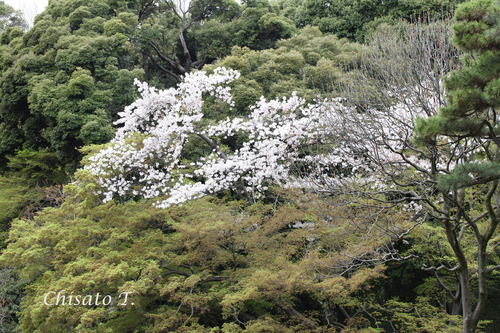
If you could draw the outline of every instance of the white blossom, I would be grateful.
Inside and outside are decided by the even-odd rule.
[[[238,72],[218,67],[211,76],[202,71],[186,75],[184,80],[176,89],[158,90],[136,80],[141,97],[119,114],[120,118],[115,124],[121,125],[109,147],[90,157],[86,168],[98,176],[105,202],[116,196],[140,195],[146,198],[167,197],[156,204],[160,207],[166,207],[228,189],[245,190],[249,196],[258,197],[268,188],[269,183],[283,184],[291,178],[291,166],[299,160],[300,146],[316,141],[325,111],[323,106],[308,105],[294,93],[289,99],[267,101],[263,98],[255,105],[247,118],[229,118],[211,126],[201,126],[204,93],[208,93],[231,106],[232,100],[228,83],[240,76]],[[185,145],[194,133],[213,141],[218,136],[226,137],[243,134],[251,138],[233,153],[221,153],[216,146],[211,154],[189,164],[194,170],[192,175],[184,172],[180,161]]]

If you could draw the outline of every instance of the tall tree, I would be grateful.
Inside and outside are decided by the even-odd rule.
[[[203,58],[201,61],[196,60],[196,54],[192,48],[188,45],[186,34],[191,27],[198,22],[208,18],[218,10],[223,10],[223,2],[219,0],[199,0],[195,1],[173,0],[164,0],[158,2],[158,8],[160,19],[163,14],[163,19],[167,18],[167,24],[173,26],[170,28],[177,28],[178,37],[169,36],[171,40],[164,40],[159,42],[152,36],[148,35],[142,38],[149,39],[148,44],[144,51],[157,67],[165,73],[173,77],[178,82],[182,81],[182,76],[190,72],[192,68],[196,69],[201,68],[205,63]],[[170,44],[170,50],[163,51],[166,45],[159,45],[166,42]],[[177,54],[175,46],[177,42],[180,44],[180,54]],[[162,14],[163,11],[167,13]]]
[[[264,49],[274,47],[277,40],[291,37],[295,31],[295,27],[292,21],[276,12],[267,1],[240,5],[232,0],[200,0],[191,2],[177,1],[160,1],[155,15],[144,21],[138,34],[142,51],[157,70],[175,79],[175,83],[182,82],[182,76],[194,69],[198,69],[220,57],[228,55],[232,46],[246,46],[252,49]]]
[[[479,320],[485,309],[488,295],[487,277],[495,269],[499,269],[500,265],[492,267],[494,251],[500,246],[498,227],[500,220],[500,194],[498,190],[498,182],[500,178],[500,124],[497,112],[500,102],[500,2],[495,0],[481,0],[467,3],[459,7],[455,15],[454,40],[457,46],[469,52],[462,60],[463,67],[446,78],[447,104],[441,108],[438,114],[428,119],[420,119],[417,129],[418,140],[427,146],[436,149],[441,143],[439,137],[447,137],[454,142],[469,143],[468,149],[464,150],[460,161],[450,174],[438,176],[438,188],[442,195],[443,205],[442,210],[444,214],[456,209],[455,219],[443,220],[443,225],[449,242],[457,260],[456,270],[459,275],[463,313],[463,333],[475,332]],[[456,230],[470,229],[475,237],[477,266],[471,269],[465,246],[460,242],[462,233]],[[482,209],[481,214],[473,214],[467,206],[466,195],[475,189],[479,190]],[[477,283],[477,291],[473,286]]]
[[[446,247],[439,243],[432,259],[415,250],[413,254],[422,268],[433,273],[439,284],[453,302],[453,312],[463,314],[463,332],[474,332],[486,305],[488,275],[499,268],[498,247],[498,215],[500,211],[500,199],[497,189],[499,170],[498,121],[495,114],[495,101],[490,92],[498,93],[498,89],[492,89],[498,81],[498,61],[485,64],[485,59],[498,58],[498,1],[469,2],[458,9],[454,26],[455,38],[464,42],[475,40],[490,48],[476,52],[476,61],[466,55],[461,68],[448,76],[450,70],[456,69],[458,52],[451,45],[445,29],[439,28],[439,24],[414,26],[402,25],[395,35],[387,33],[375,36],[373,52],[375,61],[361,60],[360,71],[352,72],[355,82],[347,80],[338,93],[344,98],[338,102],[351,107],[344,112],[334,114],[331,124],[334,135],[332,165],[341,169],[327,183],[331,190],[352,195],[356,204],[363,204],[362,197],[379,201],[383,207],[396,207],[403,204],[416,213],[412,219],[426,228],[428,223],[437,225],[448,241]],[[443,276],[456,277],[458,284],[448,284]],[[445,91],[442,80],[443,74],[447,85]],[[466,24],[468,34],[462,34]]]
[[[118,111],[133,100],[134,92],[132,83],[134,78],[143,75],[138,66],[138,61],[128,40],[138,23],[134,1],[117,7],[113,2],[93,1],[86,2],[70,0],[50,3],[45,12],[39,15],[33,27],[23,35],[19,30],[7,29],[1,36],[2,67],[0,71],[0,152],[1,158],[0,167],[5,167],[7,161],[5,157],[17,150],[47,148],[54,152],[72,169],[76,168],[80,155],[76,149],[87,144],[107,142],[113,135],[112,121]]]

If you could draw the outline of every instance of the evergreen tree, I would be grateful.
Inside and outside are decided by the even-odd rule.
[[[134,94],[132,83],[134,78],[142,75],[132,49],[129,39],[137,24],[135,2],[117,4],[113,1],[70,1],[50,2],[46,10],[38,16],[34,26],[25,33],[18,29],[6,29],[0,37],[0,168],[5,168],[8,155],[13,155],[16,150],[47,148],[58,156],[71,170],[77,166],[79,157],[77,148],[85,145],[107,142],[113,135],[112,121],[118,111],[133,100]]]
[[[457,209],[458,220],[444,222],[447,237],[457,259],[457,271],[459,275],[463,313],[463,332],[475,332],[479,320],[485,309],[488,293],[487,278],[498,266],[491,267],[491,249],[498,248],[498,226],[500,219],[500,194],[498,190],[498,181],[500,177],[500,127],[497,112],[500,102],[500,2],[496,0],[479,0],[466,3],[457,9],[453,27],[455,45],[470,53],[462,58],[463,67],[453,72],[445,79],[447,92],[447,104],[440,109],[438,114],[425,120],[421,119],[417,122],[417,141],[432,147],[438,147],[441,143],[440,136],[446,136],[456,142],[469,142],[468,147],[462,152],[461,163],[456,166],[451,174],[438,176],[438,187],[443,196],[445,210]],[[460,242],[462,231],[458,235],[459,221],[463,216],[466,227],[473,230],[477,243],[477,293],[474,293],[471,281],[473,273],[468,267],[465,248]],[[461,205],[461,199],[470,189],[480,189],[478,200],[486,209],[481,219],[487,219],[487,224],[480,227],[477,218],[472,220],[467,218],[467,207]]]

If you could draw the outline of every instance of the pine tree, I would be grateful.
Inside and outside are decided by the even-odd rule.
[[[447,105],[441,109],[438,115],[426,121],[420,121],[418,125],[419,139],[429,140],[438,135],[456,136],[460,138],[469,137],[482,137],[500,145],[498,122],[495,108],[500,107],[500,2],[493,0],[481,0],[466,3],[459,7],[455,15],[454,34],[454,43],[460,48],[470,53],[462,58],[462,68],[451,73],[445,80],[448,99]]]
[[[500,179],[500,128],[496,111],[500,105],[500,0],[480,0],[466,3],[460,6],[455,13],[455,22],[452,28],[454,33],[454,44],[469,53],[462,58],[462,67],[445,78],[445,83],[447,94],[447,104],[439,110],[437,115],[424,120],[417,120],[417,134],[416,141],[437,148],[445,135],[456,142],[467,142],[458,163],[451,174],[438,176],[438,188],[442,193],[444,204],[444,211],[457,209],[457,219],[443,222],[448,240],[455,254],[458,263],[456,272],[459,276],[463,314],[463,332],[475,332],[479,319],[485,308],[488,291],[486,280],[490,272],[499,266],[487,267],[491,263],[489,249],[498,247],[498,229],[500,210],[500,195],[498,191],[498,179]],[[477,241],[477,276],[472,276],[465,254],[465,249],[460,244],[461,234],[456,231],[471,228]],[[485,213],[479,218],[471,219],[467,218],[467,207],[460,205],[460,199],[472,188],[480,188],[482,195],[476,199],[485,207]],[[477,278],[477,293],[473,293],[471,280]],[[480,226],[476,223],[482,219],[488,220],[485,225]]]

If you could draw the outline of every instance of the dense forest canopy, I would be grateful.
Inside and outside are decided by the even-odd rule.
[[[405,0],[383,1],[250,0],[239,3],[232,0],[52,0],[29,29],[20,14],[0,0],[0,320],[2,332],[499,332],[500,212],[500,127],[497,114],[500,101],[500,1]]]

